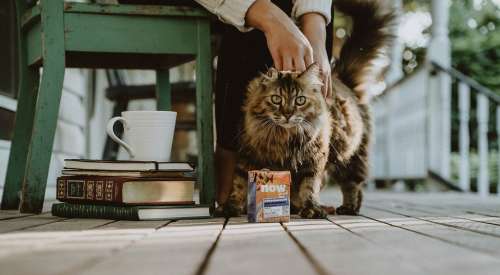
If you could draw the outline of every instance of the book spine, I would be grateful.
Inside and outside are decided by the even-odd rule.
[[[139,220],[137,208],[133,207],[118,207],[105,205],[71,204],[67,203],[58,203],[52,205],[52,215],[60,217],[69,218],[91,218],[102,219],[125,220]]]
[[[122,190],[123,182],[120,178],[98,177],[72,176],[62,176],[57,179],[56,194],[57,192],[56,198],[61,201],[78,203],[79,202],[122,203]]]

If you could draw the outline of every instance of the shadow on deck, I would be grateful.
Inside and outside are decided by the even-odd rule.
[[[176,274],[385,274],[497,274],[500,267],[500,199],[496,198],[481,199],[476,196],[457,193],[423,194],[378,193],[368,193],[360,216],[332,216],[324,220],[304,220],[296,218],[286,224],[247,224],[245,218],[198,220],[138,222],[89,219],[64,219],[52,216],[48,213],[40,215],[22,215],[12,211],[0,211],[0,274]],[[339,201],[338,193],[328,189],[323,196],[325,202]]]

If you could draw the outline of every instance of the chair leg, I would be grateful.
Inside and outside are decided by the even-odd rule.
[[[64,29],[63,14],[64,2],[59,0],[57,1],[42,0],[40,3],[40,9],[41,21],[43,25],[42,39],[43,57],[43,73],[34,108],[33,117],[31,128],[31,137],[25,163],[21,201],[20,212],[25,213],[40,213],[42,210],[46,188],[54,137],[56,128],[65,70]]]
[[[59,110],[59,106],[62,93],[62,87],[64,79],[64,60],[61,62],[53,62],[54,67],[50,66],[45,66],[36,102],[32,130],[31,140],[26,160],[20,210],[23,213],[40,213],[42,210],[46,188],[48,172],[50,163]]]
[[[210,33],[210,28],[208,20],[200,20],[198,24],[198,55],[196,61],[196,108],[198,155],[198,165],[197,169],[198,173],[199,181],[201,183],[200,198],[201,203],[213,205],[215,200],[214,156],[214,151],[213,112],[212,89],[212,71]]]
[[[34,114],[35,102],[36,102],[39,80],[39,68],[29,68],[26,66],[21,70],[18,102],[15,123],[15,127],[11,147],[5,183],[2,199],[1,209],[19,209],[20,197],[24,172],[26,167],[26,160],[31,137]]]
[[[167,69],[163,70],[157,70],[156,73],[156,79],[157,77],[156,84],[157,106],[157,110],[164,111],[171,110],[171,88],[169,75],[169,71],[170,70]]]

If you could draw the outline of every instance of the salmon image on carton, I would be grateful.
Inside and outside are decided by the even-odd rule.
[[[248,172],[248,187],[247,204],[248,222],[288,222],[290,218],[290,193],[291,175],[289,171],[252,170]]]

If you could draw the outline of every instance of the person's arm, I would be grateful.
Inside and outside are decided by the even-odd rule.
[[[310,43],[304,35],[289,17],[278,7],[268,0],[256,0],[254,4],[248,10],[246,16],[246,25],[254,27],[262,31],[265,35],[268,47],[272,57],[275,67],[279,70],[303,72],[313,61],[312,50]]]
[[[311,44],[313,51],[314,61],[319,65],[324,85],[322,90],[324,95],[327,97],[332,97],[331,71],[331,67],[326,48],[326,26],[331,20],[331,10],[332,0],[316,0],[312,1],[306,0],[295,0],[292,15],[299,23],[304,34]]]
[[[224,1],[214,0],[195,0],[208,10],[218,16],[221,21],[233,25],[241,31],[248,31],[254,28],[259,29],[265,34],[269,50],[273,59],[274,65],[278,70],[297,71],[304,71],[308,65],[312,63],[313,58],[311,45],[307,39],[290,18],[278,7],[269,0],[228,0]]]
[[[250,7],[256,0],[228,0],[224,1],[218,0],[194,0],[204,7],[210,12],[216,15],[222,22],[235,26],[239,31],[245,32],[251,30],[252,28],[246,25],[245,18],[247,12]]]
[[[300,18],[305,14],[312,13],[316,13],[322,15],[327,24],[329,24],[331,20],[331,16],[332,0],[294,0],[292,12],[292,16],[296,22],[300,23]]]

